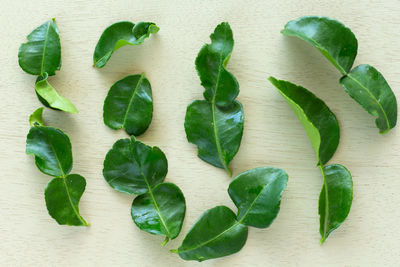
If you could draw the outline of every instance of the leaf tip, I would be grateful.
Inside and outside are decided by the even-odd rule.
[[[53,16],[51,20],[54,22],[55,22],[56,18],[54,17]]]

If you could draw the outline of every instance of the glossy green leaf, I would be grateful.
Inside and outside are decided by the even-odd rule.
[[[98,68],[104,67],[110,58],[114,51],[125,45],[138,45],[144,42],[145,39],[149,37],[151,33],[155,34],[160,30],[154,23],[150,22],[140,22],[135,25],[134,23],[126,21],[122,21],[113,24],[106,28],[102,34],[96,46],[93,57],[94,65]]]
[[[285,99],[296,115],[302,124],[308,136],[317,155],[318,163],[323,165],[329,161],[335,152],[339,143],[340,135],[340,130],[336,117],[324,102],[309,91],[302,87],[283,80],[278,80],[273,77],[269,77],[269,81],[274,85]]]
[[[357,40],[351,30],[338,21],[326,17],[306,16],[295,20],[289,21],[285,26],[281,33],[287,36],[295,36],[309,43],[320,51],[343,75],[349,72],[354,62],[357,52],[358,45]]]
[[[46,22],[34,30],[27,36],[28,42],[21,45],[18,54],[19,64],[24,71],[30,74],[37,75],[42,75],[47,72],[49,76],[55,75],[55,71],[59,70],[61,66],[61,48],[59,35],[57,26],[54,19]]]
[[[196,59],[196,68],[202,84],[205,88],[204,96],[206,100],[198,100],[191,103],[187,108],[185,120],[185,129],[188,141],[198,146],[198,156],[205,161],[219,168],[223,168],[231,175],[229,164],[239,149],[243,131],[243,110],[241,104],[235,100],[239,92],[239,86],[237,81],[234,76],[225,69],[233,49],[233,36],[232,31],[228,23],[225,22],[218,25],[211,37],[211,44],[204,45],[200,51]]]
[[[46,106],[59,110],[72,113],[78,113],[78,111],[74,105],[70,101],[58,94],[56,90],[52,87],[48,81],[48,76],[46,72],[43,75],[38,77],[35,85],[35,89],[40,101]]]
[[[79,207],[78,207],[80,199],[85,189],[86,183],[85,179],[81,176],[77,174],[71,174],[63,178],[55,178],[50,181],[46,187],[45,192],[45,198],[48,211],[51,216],[61,225],[88,226],[86,222],[79,213]]]
[[[149,126],[152,120],[153,104],[151,88],[150,84],[144,74],[139,75],[130,75],[116,82],[110,89],[104,103],[103,113],[104,123],[112,129],[117,129],[124,128],[129,135],[139,135],[145,132],[145,131]]]
[[[37,109],[30,115],[29,119],[29,123],[31,127],[36,126],[42,126],[44,125],[42,117],[43,112],[44,108],[42,107]]]
[[[281,169],[269,167],[259,167],[242,173],[232,180],[229,186],[228,192],[232,200],[238,208],[238,214],[237,219],[245,225],[260,228],[266,228],[271,224],[278,214],[280,208],[281,196],[286,186],[288,178],[288,175]]]
[[[210,259],[221,257],[233,254],[239,251],[244,245],[247,239],[248,231],[248,227],[236,221],[236,216],[230,209],[225,206],[218,206],[203,213],[203,214],[193,226],[188,233],[183,241],[181,246],[176,251],[183,260],[191,260],[202,261]]]
[[[177,237],[181,229],[186,209],[184,196],[180,189],[175,185],[171,183],[161,183],[152,188],[150,188],[148,192],[135,198],[132,204],[131,212],[132,218],[136,225],[141,229],[152,234],[159,235],[166,235],[166,240],[164,244],[170,239],[173,239]]]
[[[320,167],[323,178],[323,186],[320,194],[319,201],[320,229],[321,239],[321,243],[323,243],[332,231],[338,228],[348,215],[351,207],[353,195],[353,184],[350,172],[344,167],[338,164]]]
[[[167,160],[163,152],[157,147],[150,147],[131,137],[132,138],[121,139],[116,142],[106,156],[104,163],[103,175],[109,185],[118,191],[131,194],[138,194],[136,195],[147,193],[151,188],[164,181],[168,169]]]
[[[395,95],[386,81],[382,74],[373,67],[369,65],[364,64],[358,66],[353,69],[345,76],[340,79],[340,83],[344,87],[345,91],[367,111],[372,115],[376,117],[376,125],[382,134],[387,133],[390,129],[394,128],[397,122],[397,103]]]
[[[36,125],[31,127],[26,140],[26,154],[34,154],[36,166],[44,173],[52,176],[63,177],[69,173],[72,167],[72,157],[71,144],[68,136],[60,130],[52,127]]]

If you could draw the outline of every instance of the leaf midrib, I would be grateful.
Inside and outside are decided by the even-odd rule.
[[[69,188],[66,182],[66,177],[63,177],[59,179],[63,179],[63,183],[65,188],[66,193],[68,197],[69,202],[76,216],[80,221],[83,225],[87,225],[86,221],[84,221],[82,217],[80,215],[78,211],[74,205],[68,189]]]
[[[124,117],[122,125],[124,127],[126,127],[126,121],[130,110],[133,104],[133,101],[136,95],[136,93],[138,89],[139,88],[141,83],[144,78],[144,73],[142,73],[139,80],[138,81],[133,92],[130,100],[126,111]]]
[[[51,23],[49,20],[48,25],[46,31],[44,43],[43,48],[42,57],[41,68],[40,75],[43,75],[44,72],[45,58],[46,51],[48,39],[48,35],[50,28]]]
[[[319,165],[320,170],[323,177],[323,184],[325,191],[325,207],[324,226],[324,231],[323,236],[321,240],[321,242],[324,242],[326,238],[328,224],[329,214],[330,214],[329,209],[329,204],[328,187],[326,181],[325,173],[323,168],[324,168],[323,166]]]

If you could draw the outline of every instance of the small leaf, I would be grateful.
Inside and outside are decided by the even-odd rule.
[[[74,113],[78,113],[78,111],[74,105],[70,101],[63,97],[58,94],[56,90],[52,87],[48,81],[48,76],[46,72],[43,75],[38,77],[35,86],[36,92],[40,100],[45,106],[50,107],[54,109],[61,110],[67,112]]]
[[[287,174],[282,169],[267,167],[259,167],[242,173],[232,180],[229,186],[228,192],[232,200],[238,208],[238,214],[237,219],[245,225],[260,228],[266,228],[271,224],[278,214],[280,208],[281,196],[286,186],[288,178]]]
[[[42,117],[42,115],[44,108],[42,107],[37,109],[30,115],[29,119],[29,123],[31,127],[36,126],[42,126],[44,125]]]
[[[141,229],[152,234],[159,235],[164,235],[169,239],[173,239],[177,237],[181,229],[186,209],[184,196],[180,189],[175,185],[171,183],[163,183],[157,185],[149,190],[148,193],[139,196],[135,198],[132,204],[131,212],[132,218],[136,225]]]
[[[321,243],[323,243],[332,231],[338,228],[348,215],[351,207],[353,195],[353,184],[350,172],[344,167],[338,164],[320,167],[324,180],[322,189],[320,194],[319,201],[320,229],[321,239]]]
[[[285,26],[281,33],[287,36],[295,36],[309,43],[320,51],[343,75],[347,74],[350,70],[354,62],[357,52],[358,45],[357,40],[351,30],[338,21],[326,17],[306,16],[295,20],[289,21]]]
[[[340,83],[348,94],[364,108],[367,112],[376,117],[376,125],[382,134],[387,133],[390,129],[394,128],[397,122],[397,103],[395,95],[386,81],[382,74],[373,67],[372,66],[363,64],[356,67],[348,74],[340,79]]]
[[[59,35],[57,26],[54,20],[51,20],[46,22],[34,30],[27,36],[28,42],[21,45],[18,53],[19,65],[27,73],[35,75],[42,75],[47,72],[49,76],[55,75],[55,71],[60,70],[61,66],[61,48]]]
[[[203,213],[203,214],[193,226],[188,233],[177,251],[180,257],[185,260],[191,260],[202,261],[225,256],[233,254],[241,250],[247,239],[248,231],[248,227],[238,222],[234,213],[228,208],[224,206],[218,206]]]
[[[26,153],[35,155],[35,162],[40,171],[48,175],[59,177],[59,176],[64,177],[69,173],[72,168],[72,157],[71,144],[68,136],[60,130],[52,127],[50,127],[37,125],[30,128],[26,142]]]
[[[126,21],[122,21],[113,24],[106,28],[102,34],[97,44],[95,49],[93,58],[94,62],[94,66],[98,68],[104,67],[110,58],[114,51],[125,45],[138,45],[142,43],[145,39],[149,37],[151,33],[156,34],[159,29],[154,23],[150,22],[140,22],[135,25],[134,23]]]
[[[118,191],[131,194],[143,194],[149,192],[150,189],[164,181],[168,169],[167,160],[163,152],[157,147],[150,147],[131,137],[132,138],[121,139],[116,142],[106,156],[104,163],[103,175],[109,185]]]
[[[152,120],[153,104],[151,88],[150,84],[146,77],[143,75],[130,75],[116,82],[110,89],[104,103],[103,113],[104,123],[112,129],[117,129],[124,128],[128,134],[137,136],[145,132],[145,131],[149,126]]]
[[[85,189],[86,183],[85,179],[81,176],[77,174],[71,174],[63,178],[55,178],[50,181],[47,186],[45,190],[45,195],[46,205],[50,215],[61,225],[88,226],[86,222],[79,213],[79,207],[78,207],[80,199]]]
[[[302,124],[308,136],[317,155],[318,163],[323,165],[329,161],[335,152],[339,143],[340,135],[339,125],[336,117],[324,102],[309,91],[302,87],[283,80],[278,80],[273,77],[269,77],[269,81],[274,85],[285,99],[296,115]]]

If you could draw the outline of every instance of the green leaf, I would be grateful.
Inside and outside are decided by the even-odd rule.
[[[329,161],[335,152],[339,143],[340,135],[340,130],[336,117],[324,102],[309,91],[302,87],[283,80],[278,80],[273,77],[269,77],[269,81],[278,89],[279,93],[283,96],[302,124],[308,136],[317,155],[319,165],[323,165]]]
[[[309,43],[320,51],[343,75],[347,74],[350,70],[354,62],[357,52],[358,45],[357,40],[351,30],[338,21],[326,17],[306,16],[295,20],[289,21],[285,26],[281,33],[287,36],[295,36]]]
[[[182,259],[187,260],[191,260],[202,261],[225,256],[233,254],[241,250],[247,239],[248,231],[248,227],[238,222],[235,215],[230,209],[225,206],[218,206],[205,212],[192,227],[183,241],[177,252]]]
[[[232,31],[228,23],[225,22],[218,25],[213,33],[210,37],[212,42],[203,46],[196,59],[196,68],[202,84],[205,88],[204,96],[206,100],[198,100],[191,103],[187,108],[185,120],[185,129],[188,141],[198,146],[198,156],[205,161],[219,168],[224,168],[231,175],[229,164],[238,151],[243,133],[243,110],[241,104],[235,100],[239,92],[239,86],[237,81],[234,76],[225,69],[225,67],[231,55],[234,41]]]
[[[283,170],[277,168],[267,167],[259,167],[242,173],[232,180],[229,186],[228,192],[232,200],[238,208],[238,214],[237,219],[243,224],[259,228],[266,228],[271,224],[278,214],[280,208],[281,196],[287,184],[288,176]]]
[[[94,53],[93,59],[95,67],[100,68],[104,67],[110,58],[114,51],[125,45],[138,45],[144,42],[145,39],[149,37],[151,33],[155,34],[160,30],[154,23],[150,22],[140,22],[135,25],[134,23],[126,21],[122,21],[113,24],[106,28],[102,34],[96,46]]]
[[[22,69],[29,74],[38,75],[42,75],[47,72],[49,76],[55,75],[55,71],[60,70],[61,66],[61,48],[59,35],[57,26],[54,19],[46,22],[34,30],[27,36],[28,42],[21,44],[18,54],[19,64]]]
[[[168,170],[167,160],[163,152],[157,147],[150,147],[131,137],[132,138],[121,139],[116,142],[106,156],[104,163],[103,175],[109,185],[118,191],[131,194],[143,194],[148,192],[155,186],[163,182]]]
[[[332,231],[338,228],[348,215],[351,207],[353,195],[353,184],[350,172],[343,166],[338,164],[320,167],[323,178],[323,186],[320,194],[319,201],[320,229],[321,239],[321,243],[323,243]]]
[[[48,74],[44,72],[43,76],[38,77],[35,85],[35,89],[40,101],[46,106],[54,109],[61,110],[67,112],[74,113],[78,113],[78,111],[74,105],[70,101],[58,94],[56,90],[52,87],[48,81]]]
[[[117,129],[124,128],[128,134],[137,136],[145,132],[152,120],[153,104],[151,88],[150,84],[144,74],[139,75],[130,75],[116,82],[110,89],[104,103],[103,113],[104,123],[112,129]]]
[[[59,177],[65,177],[70,171],[72,167],[72,157],[71,144],[68,136],[60,130],[52,127],[36,125],[31,127],[26,140],[26,153],[34,155],[36,165],[39,169],[39,170],[48,175]]]
[[[37,109],[30,115],[29,119],[29,123],[31,127],[36,126],[42,126],[44,125],[42,117],[42,115],[44,108],[42,107]]]
[[[55,178],[50,181],[46,187],[45,192],[45,196],[46,204],[49,214],[61,225],[84,226],[89,226],[79,213],[79,201],[85,189],[86,183],[85,179],[81,176],[77,174],[71,174],[63,178]]]
[[[345,76],[340,79],[340,83],[348,94],[364,108],[367,112],[376,117],[376,125],[382,134],[387,133],[390,129],[394,128],[397,122],[397,103],[395,95],[381,73],[372,66],[363,64],[358,66],[353,69]]]
[[[141,229],[152,234],[159,235],[166,235],[166,241],[164,244],[170,239],[176,238],[180,232],[185,214],[186,209],[184,196],[180,189],[175,185],[171,183],[163,183],[157,185],[153,188],[150,188],[148,192],[135,198],[132,204],[131,212],[132,218],[136,225]]]

